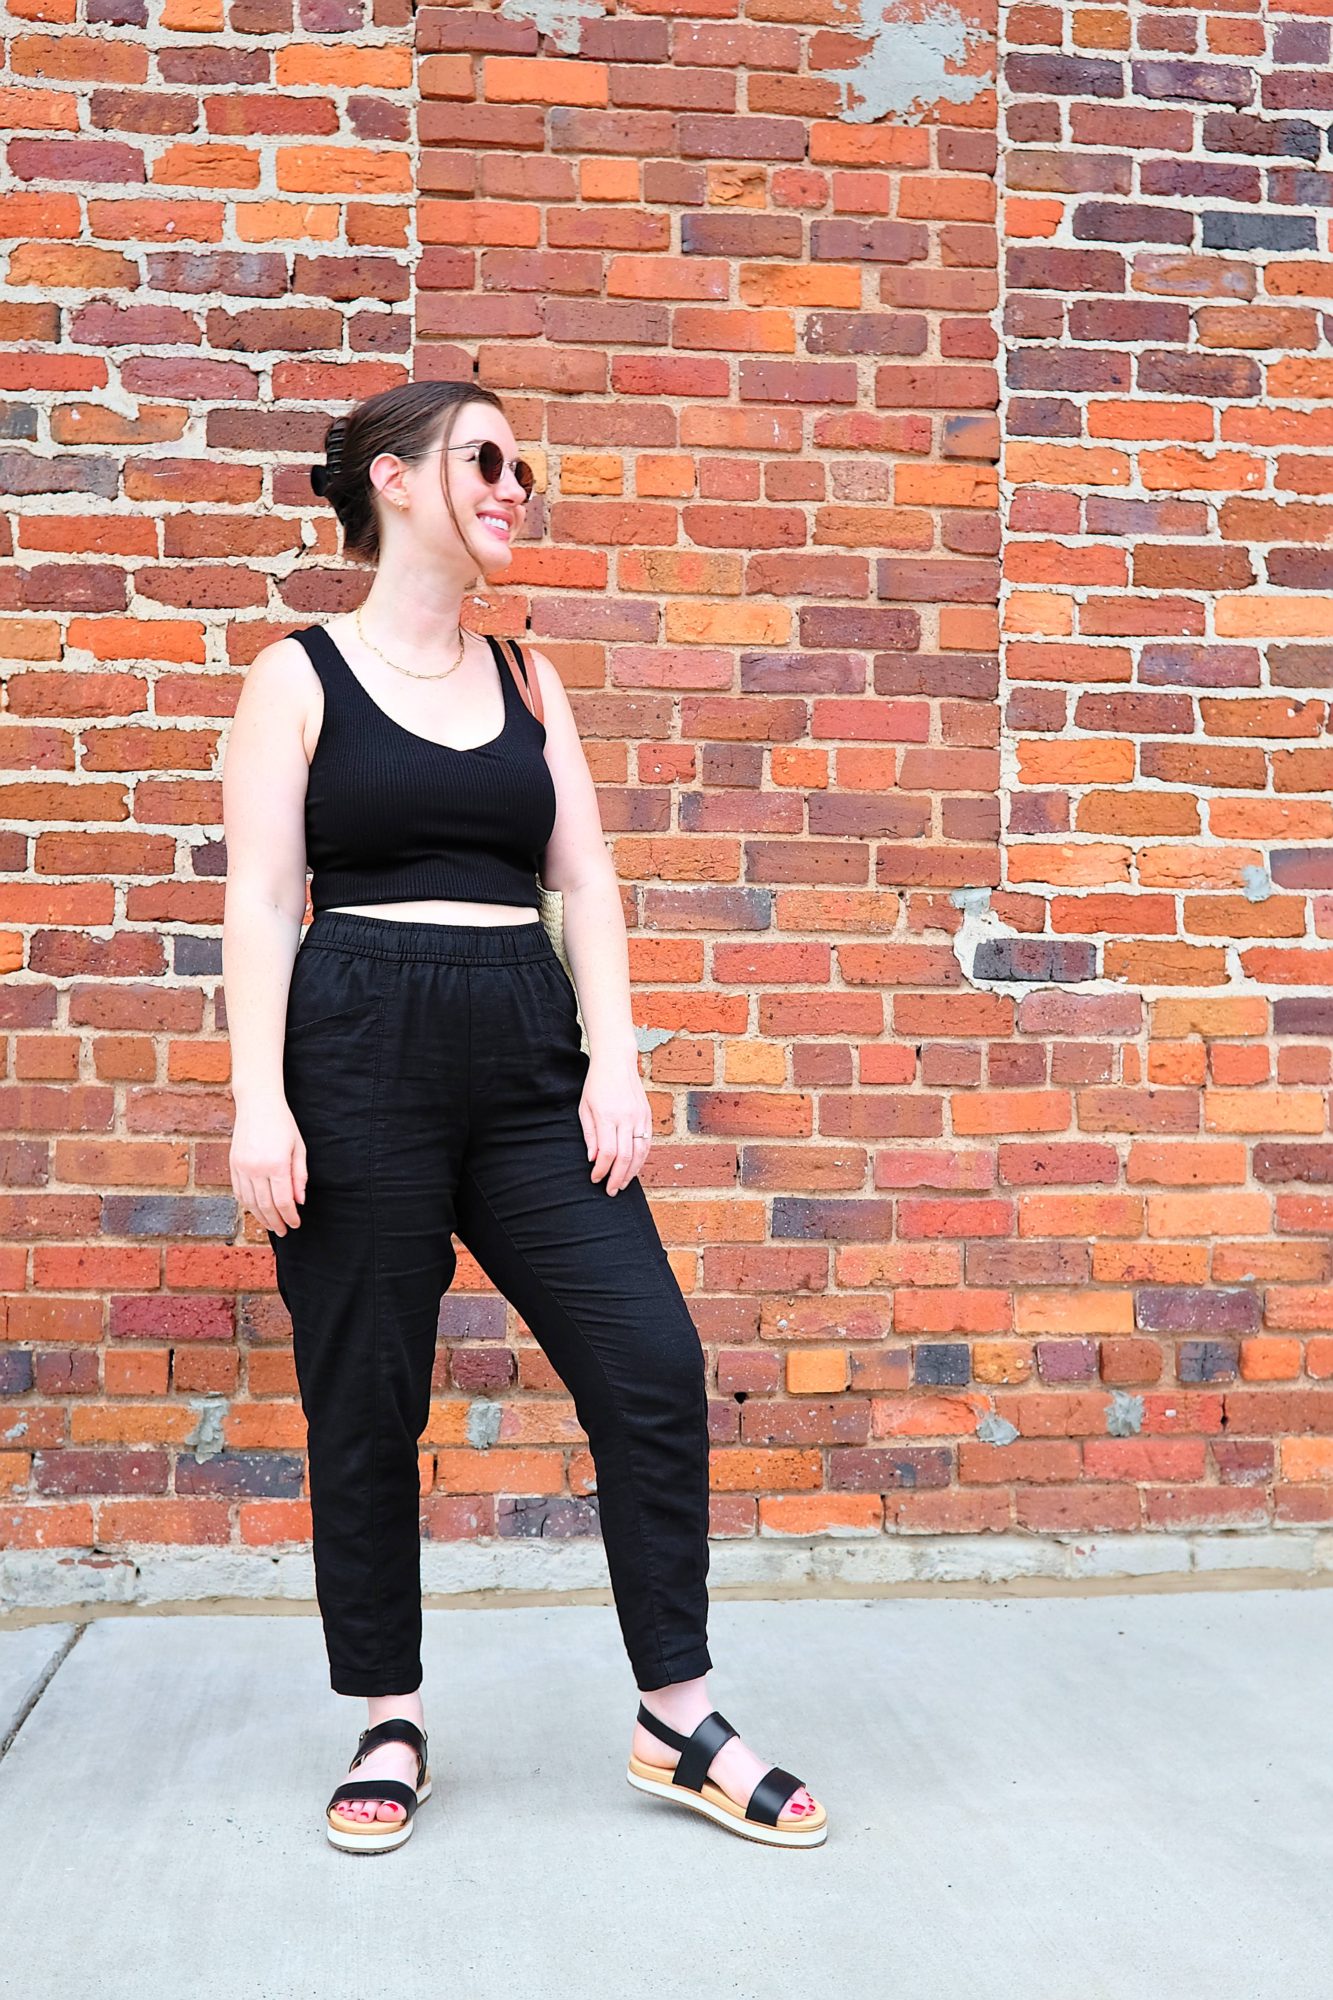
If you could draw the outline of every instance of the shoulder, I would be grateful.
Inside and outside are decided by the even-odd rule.
[[[267,715],[289,715],[302,725],[321,698],[322,686],[308,651],[296,637],[286,636],[266,643],[256,654],[245,672],[237,714],[261,709]]]
[[[294,636],[289,635],[269,642],[256,653],[246,675],[247,680],[255,678],[268,683],[299,681],[306,676],[317,679],[310,654],[305,645]]]
[[[529,671],[537,676],[544,704],[554,701],[567,702],[564,686],[557,669],[545,654],[526,643],[523,647],[524,656],[529,666]]]

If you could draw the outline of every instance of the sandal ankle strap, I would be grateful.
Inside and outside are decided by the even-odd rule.
[[[419,1785],[427,1767],[427,1734],[408,1718],[390,1717],[362,1731],[349,1770],[355,1770],[365,1757],[382,1745],[391,1742],[405,1742],[417,1753]]]
[[[638,1708],[637,1721],[660,1740],[683,1752],[689,1740],[651,1713],[641,1701]]]

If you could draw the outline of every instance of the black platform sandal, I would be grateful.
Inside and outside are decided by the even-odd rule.
[[[744,1837],[782,1847],[814,1847],[827,1838],[827,1814],[822,1806],[800,1825],[777,1826],[781,1811],[803,1782],[781,1767],[772,1766],[757,1784],[746,1807],[739,1806],[706,1776],[714,1758],[726,1742],[738,1733],[717,1710],[708,1714],[688,1738],[676,1732],[640,1704],[637,1721],[662,1741],[682,1752],[674,1770],[644,1762],[630,1753],[628,1783],[644,1792],[689,1807]]]
[[[391,1717],[362,1731],[350,1768],[353,1772],[368,1754],[387,1742],[406,1741],[418,1754],[416,1789],[403,1781],[386,1778],[346,1780],[337,1786],[326,1808],[326,1829],[329,1842],[344,1851],[365,1853],[386,1851],[402,1844],[411,1836],[416,1807],[430,1795],[432,1786],[428,1770],[426,1733],[407,1718]],[[335,1812],[338,1802],[369,1798],[382,1799],[403,1805],[405,1818],[394,1822],[357,1821]]]

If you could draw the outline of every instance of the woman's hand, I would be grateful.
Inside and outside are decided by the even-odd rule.
[[[635,1063],[592,1056],[579,1105],[579,1114],[592,1167],[591,1179],[596,1183],[610,1169],[605,1191],[612,1196],[640,1172],[651,1145],[651,1110]]]
[[[231,1182],[236,1199],[279,1236],[301,1225],[296,1205],[305,1199],[307,1176],[306,1145],[284,1098],[278,1097],[252,1107],[238,1107],[230,1152]]]

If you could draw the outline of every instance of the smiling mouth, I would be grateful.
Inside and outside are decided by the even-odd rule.
[[[511,525],[507,517],[491,513],[478,512],[476,516],[478,522],[490,532],[499,536],[507,542],[511,537]]]

